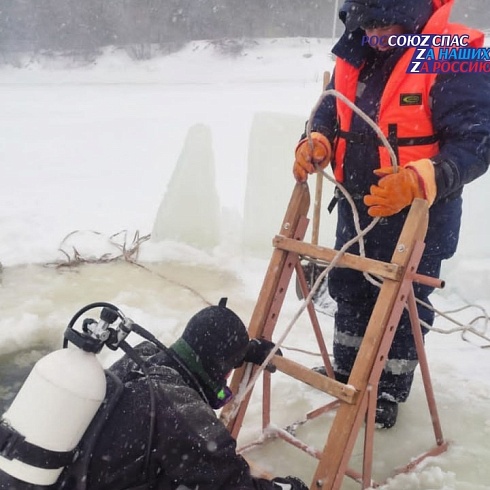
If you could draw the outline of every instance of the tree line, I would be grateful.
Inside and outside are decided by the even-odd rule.
[[[0,51],[7,52],[51,50],[55,51],[94,52],[105,46],[112,45],[120,46],[158,44],[174,50],[190,40],[211,40],[237,38],[282,37],[328,37],[332,35],[332,22],[337,13],[335,7],[343,2],[334,0],[0,0]],[[490,26],[490,16],[485,8],[489,0],[467,0],[456,2],[457,20],[470,22],[477,27]]]
[[[326,37],[331,24],[330,19],[334,9],[335,0],[116,0],[0,0],[0,44],[4,50],[91,50],[109,45],[122,45],[142,43],[182,43],[192,40],[251,37],[284,37],[297,36]]]

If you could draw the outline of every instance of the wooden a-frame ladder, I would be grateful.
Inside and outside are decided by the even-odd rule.
[[[319,461],[310,485],[310,490],[336,490],[341,488],[344,477],[348,476],[358,481],[363,489],[379,485],[372,480],[373,447],[377,386],[400,318],[405,306],[409,311],[418,357],[436,442],[435,446],[411,461],[402,471],[408,471],[428,456],[438,455],[447,449],[447,443],[443,438],[429,372],[413,288],[413,281],[442,288],[442,281],[416,273],[424,248],[424,240],[428,224],[428,206],[425,200],[416,199],[412,205],[390,263],[383,262],[347,253],[343,254],[337,265],[373,274],[384,279],[347,385],[333,379],[333,372],[312,301],[308,303],[307,310],[329,377],[324,376],[285,357],[276,356],[271,360],[278,370],[327,393],[335,398],[334,402],[310,413],[321,413],[333,407],[337,409],[322,452],[318,450],[314,455]],[[309,290],[300,261],[303,256],[329,264],[339,251],[303,242],[309,220],[307,215],[311,199],[307,183],[295,185],[279,234],[274,237],[272,257],[248,329],[251,338],[260,337],[271,339],[294,270],[306,299]],[[251,389],[233,414],[228,406],[223,409],[221,416],[233,436],[237,439],[252,392]],[[262,425],[265,430],[270,424],[271,377],[269,371],[263,371]],[[349,467],[349,461],[361,427],[365,423],[362,473],[357,472]],[[231,383],[232,392],[237,393],[245,375],[245,366],[234,372]],[[311,454],[311,448],[284,431],[279,431],[278,436]]]

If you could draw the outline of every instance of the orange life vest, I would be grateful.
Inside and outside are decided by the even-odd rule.
[[[432,123],[429,95],[437,74],[425,73],[406,73],[416,48],[409,48],[398,61],[384,89],[380,104],[377,124],[395,151],[398,165],[403,166],[411,161],[434,156],[438,152],[439,147]],[[484,36],[482,32],[457,24],[447,23],[454,0],[450,0],[435,11],[424,28],[422,34],[430,34],[469,35],[469,47],[483,47]],[[335,146],[334,173],[337,181],[343,182],[343,167],[347,141],[354,111],[337,97],[336,105],[339,124],[339,131]],[[351,102],[355,102],[358,81],[361,67],[357,68],[338,57],[335,68],[335,89],[347,97]],[[392,164],[388,149],[379,142],[380,165],[384,167]],[[442,3],[441,0],[433,0],[436,6]]]

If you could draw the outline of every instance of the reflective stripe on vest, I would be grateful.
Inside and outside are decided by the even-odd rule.
[[[416,48],[409,48],[397,63],[385,87],[381,98],[377,124],[390,143],[396,155],[398,165],[403,166],[409,162],[423,158],[429,158],[438,153],[439,147],[432,123],[429,95],[437,74],[423,73],[406,73],[408,67]],[[335,146],[334,173],[337,181],[342,182],[344,160],[347,142],[362,144],[364,135],[350,132],[353,112],[347,105],[337,98],[336,104],[339,129]],[[429,20],[423,31],[424,34],[435,34],[442,33],[452,35],[468,34],[471,47],[483,47],[484,36],[482,32],[456,24],[449,24],[448,19],[454,2],[451,0],[436,11]],[[353,102],[355,101],[359,75],[362,67],[356,68],[338,57],[335,68],[335,88]],[[376,138],[379,149],[380,166],[384,167],[392,165],[388,149]]]

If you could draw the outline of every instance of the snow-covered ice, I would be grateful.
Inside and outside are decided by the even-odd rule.
[[[12,397],[12,365],[22,375],[39,355],[60,346],[63,331],[72,314],[92,301],[109,301],[168,344],[176,338],[192,313],[224,296],[246,323],[250,319],[268,264],[272,238],[277,232],[294,184],[291,172],[292,152],[312,107],[320,94],[323,71],[332,69],[329,40],[311,39],[260,40],[247,46],[237,58],[225,55],[207,42],[193,42],[179,52],[149,61],[132,63],[121,50],[108,50],[94,65],[66,67],[66,60],[40,60],[21,69],[0,67],[0,261],[3,265],[0,290],[0,345],[2,385],[0,399],[5,406]],[[489,447],[490,353],[485,340],[469,333],[465,342],[459,332],[448,335],[433,332],[425,339],[443,431],[451,446],[445,454],[425,461],[415,472],[389,480],[384,488],[391,490],[474,490],[490,488]],[[433,296],[435,306],[442,311],[452,311],[471,303],[490,310],[490,273],[489,230],[485,227],[490,210],[487,188],[488,174],[466,187],[462,237],[457,255],[443,267],[447,287]],[[374,475],[381,480],[434,443],[421,380],[418,374],[409,401],[402,407],[396,428],[376,433]],[[323,402],[323,395],[277,372],[273,378],[273,423],[283,428]],[[309,483],[316,463],[308,456],[277,440],[247,454],[274,474],[297,474]],[[136,231],[141,237],[153,232],[154,238],[139,245],[138,266],[125,262],[57,268],[45,264],[62,261],[75,250],[84,258],[120,255],[122,242],[130,244]],[[310,367],[318,364],[319,357],[287,349],[294,346],[317,354],[318,350],[307,320],[302,316],[284,342],[284,354]],[[186,223],[196,229],[207,219],[220,241],[199,243],[200,232],[176,241],[170,224]],[[238,442],[247,443],[258,435],[262,420],[257,388]],[[298,433],[310,445],[322,448],[330,415],[302,426]],[[287,294],[275,338],[301,306],[293,289]],[[448,314],[464,325],[483,312],[475,307]],[[323,214],[321,242],[330,247],[334,217]],[[165,198],[172,207],[174,222],[167,225],[158,210]],[[331,342],[332,317],[319,314],[327,342]],[[435,326],[448,330],[456,325],[440,317]],[[199,140],[188,137],[198,131],[203,152],[190,152]],[[102,361],[108,365],[118,353],[103,352]],[[477,325],[488,338],[490,331],[481,319]],[[355,447],[352,464],[358,464],[362,453]],[[333,186],[325,184],[325,200],[329,199]],[[346,479],[345,488],[359,488]]]

